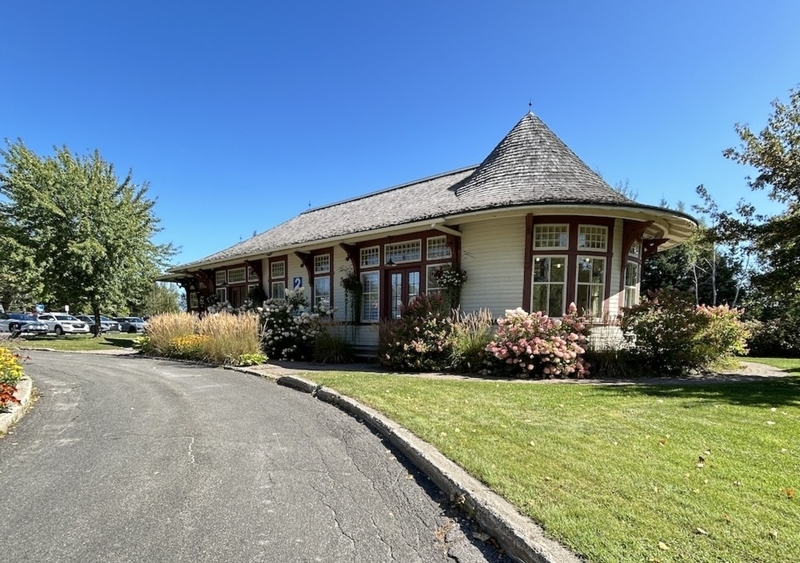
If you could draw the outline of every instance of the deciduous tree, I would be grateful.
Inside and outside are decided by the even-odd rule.
[[[756,134],[748,125],[736,124],[735,129],[741,140],[739,148],[728,148],[722,153],[726,158],[754,168],[757,174],[747,177],[748,186],[754,190],[767,190],[770,199],[784,205],[783,211],[775,215],[758,215],[753,205],[743,201],[738,204],[737,213],[729,212],[721,214],[719,236],[730,241],[751,240],[754,248],[761,260],[762,268],[758,275],[754,277],[754,283],[775,295],[796,295],[800,290],[800,87],[790,91],[789,102],[785,104],[778,100],[772,102],[773,112],[769,117],[765,128]]]
[[[147,197],[148,184],[136,185],[130,172],[121,180],[117,177],[113,165],[105,161],[97,150],[86,156],[75,155],[66,147],[56,148],[53,156],[40,157],[18,140],[0,151],[4,162],[0,177],[0,193],[8,199],[0,204],[0,217],[14,237],[15,244],[40,267],[45,293],[53,305],[69,304],[73,309],[90,309],[99,327],[99,312],[126,308],[131,301],[140,301],[173,253],[171,244],[156,244],[152,237],[160,230],[153,209],[155,201]]]

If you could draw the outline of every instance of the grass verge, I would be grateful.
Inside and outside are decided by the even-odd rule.
[[[800,378],[714,385],[619,385],[529,384],[517,382],[462,381],[341,372],[315,372],[307,377],[372,406],[428,441],[544,527],[547,533],[593,562],[657,561],[662,562],[781,562],[799,559],[800,540]]]
[[[91,335],[71,335],[59,337],[49,335],[45,336],[33,336],[7,341],[7,345],[12,347],[36,349],[52,349],[62,351],[95,351],[125,348],[132,348],[137,335],[118,333],[114,333],[95,338]]]

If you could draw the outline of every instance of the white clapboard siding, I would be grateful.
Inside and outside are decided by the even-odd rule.
[[[615,319],[618,315],[620,311],[620,304],[623,298],[621,290],[620,291],[622,276],[622,256],[623,234],[623,219],[616,219],[614,224],[613,237],[613,254],[611,260],[610,292],[606,308],[610,319]]]
[[[461,225],[461,265],[468,275],[468,280],[462,290],[461,302],[463,311],[470,312],[483,308],[490,309],[495,318],[502,316],[509,309],[515,309],[522,306],[525,245],[525,217],[510,217]]]

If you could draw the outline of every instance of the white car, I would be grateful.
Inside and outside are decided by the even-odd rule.
[[[48,325],[49,330],[59,336],[67,333],[72,334],[88,334],[90,331],[89,326],[84,322],[71,315],[64,313],[45,313],[38,315],[38,319]]]

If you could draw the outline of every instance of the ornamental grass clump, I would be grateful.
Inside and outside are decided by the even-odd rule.
[[[451,338],[451,354],[449,362],[452,370],[461,373],[474,373],[483,368],[487,358],[486,348],[493,338],[494,334],[492,313],[485,308],[475,312],[467,313],[457,310],[454,314]]]
[[[180,345],[176,345],[176,341],[191,336],[196,332],[197,315],[179,311],[176,313],[166,313],[154,316],[148,322],[146,336],[141,342],[141,350],[148,355],[171,357],[175,356],[175,352],[184,348]],[[185,354],[181,353],[176,357],[185,357]]]
[[[559,320],[553,319],[541,312],[529,313],[520,308],[506,311],[506,315],[497,321],[498,327],[495,337],[485,348],[490,355],[485,372],[491,374],[509,374],[519,378],[540,377],[550,378],[559,377],[583,377],[588,375],[590,366],[583,358],[586,349],[589,330],[585,319],[577,314],[575,305],[571,304],[566,314]]]
[[[222,364],[247,365],[264,362],[267,358],[261,353],[260,344],[258,315],[254,313],[231,314],[226,312],[207,314],[202,318],[194,314],[181,312],[163,314],[152,317],[148,323],[147,332],[139,341],[139,348],[146,354],[157,356]]]
[[[206,315],[198,321],[197,330],[198,336],[202,337],[199,344],[200,352],[204,359],[213,363],[239,365],[239,358],[243,356],[249,356],[260,353],[259,316],[254,313],[243,313],[237,314],[221,313]]]

